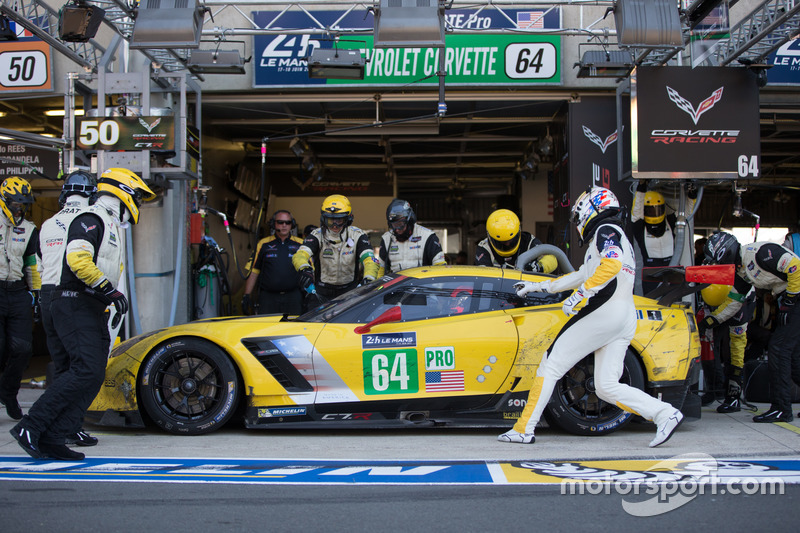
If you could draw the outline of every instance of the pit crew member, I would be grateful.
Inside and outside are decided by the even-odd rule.
[[[376,279],[379,267],[367,234],[359,228],[352,225],[353,217],[351,203],[347,197],[338,194],[329,196],[323,201],[321,208],[320,227],[313,230],[293,256],[292,261],[295,268],[300,274],[300,286],[308,292],[314,291],[319,295],[328,299],[333,298],[350,290],[362,283],[370,283]]]
[[[620,203],[611,191],[601,187],[593,187],[581,195],[573,206],[571,218],[582,240],[591,239],[583,264],[578,271],[550,280],[539,282],[520,282],[515,285],[519,297],[534,291],[554,293],[570,289],[577,289],[563,304],[564,313],[572,315],[557,336],[539,367],[531,388],[527,403],[519,419],[512,429],[498,437],[500,442],[531,443],[535,441],[534,430],[558,380],[571,368],[588,354],[594,352],[596,393],[601,399],[657,423],[657,432],[649,447],[655,447],[667,441],[684,418],[680,411],[638,389],[619,382],[623,369],[625,353],[635,333],[637,322],[633,296],[635,273],[633,249],[622,228]],[[588,302],[579,310],[575,309],[585,298]]]
[[[407,201],[394,198],[387,208],[386,215],[389,230],[383,234],[379,251],[380,270],[378,275],[420,266],[436,266],[446,264],[445,256],[437,235],[431,230],[417,223],[415,212]]]
[[[490,214],[486,221],[487,237],[478,243],[475,259],[475,264],[479,266],[491,266],[516,269],[517,258],[521,254],[543,243],[527,231],[521,231],[520,220],[513,211],[506,209],[499,209]],[[525,270],[544,273],[550,273],[556,270],[558,265],[556,257],[552,255],[543,255],[528,265],[527,264]]]
[[[155,195],[142,179],[128,169],[112,167],[103,173],[98,181],[95,204],[73,219],[68,230],[67,242],[57,277],[58,281],[49,306],[58,339],[69,356],[69,369],[60,376],[33,405],[28,413],[10,432],[25,452],[35,458],[51,458],[61,460],[82,460],[85,454],[71,450],[65,444],[65,439],[78,425],[103,383],[110,342],[105,310],[108,305],[114,305],[120,320],[128,311],[128,300],[118,289],[124,257],[120,229],[129,223],[136,224],[139,220],[141,202],[153,199]]]
[[[5,368],[0,377],[0,402],[5,406],[8,416],[17,421],[23,416],[17,397],[22,376],[32,356],[32,337],[34,317],[31,312],[32,305],[36,315],[39,309],[38,295],[41,284],[37,266],[38,228],[24,217],[34,200],[30,183],[21,177],[13,176],[4,180],[0,186],[0,246],[3,252],[0,256],[0,332],[0,363],[5,362]]]
[[[733,264],[736,268],[737,282],[761,289],[768,289],[778,300],[779,307],[776,327],[768,343],[768,363],[771,404],[766,412],[753,417],[753,422],[789,422],[793,420],[791,405],[792,381],[800,385],[800,312],[796,304],[800,286],[800,258],[791,251],[780,245],[768,242],[756,242],[741,246],[735,236],[726,232],[716,232],[710,236],[704,250],[707,262],[718,264]],[[731,302],[727,307],[736,307],[736,302]],[[705,326],[714,326],[713,320]]]

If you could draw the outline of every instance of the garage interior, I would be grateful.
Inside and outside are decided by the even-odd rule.
[[[550,172],[560,163],[553,155],[560,152],[556,121],[567,105],[585,96],[613,94],[613,90],[587,88],[538,88],[445,87],[446,114],[438,114],[436,88],[337,89],[328,87],[324,90],[302,89],[292,90],[202,91],[202,136],[239,143],[244,151],[243,166],[256,175],[260,175],[261,143],[267,141],[267,188],[277,195],[283,182],[312,190],[319,183],[366,183],[381,190],[384,196],[396,196],[411,200],[423,225],[449,229],[461,236],[461,248],[468,248],[484,235],[483,222],[492,209],[518,202],[526,182],[548,181]],[[800,103],[795,86],[766,84],[760,91],[761,179],[749,181],[706,183],[703,207],[696,219],[697,228],[708,228],[753,225],[755,220],[732,216],[738,197],[746,209],[759,215],[761,226],[785,227],[797,223],[800,174]],[[733,32],[714,64],[735,66],[762,65],[771,52],[797,35],[800,5],[772,0],[761,3],[742,22],[742,34]],[[17,132],[63,136],[64,118],[44,115],[46,111],[65,107],[62,94],[0,97],[3,135]],[[2,4],[1,13],[30,29],[60,52],[89,69],[97,69],[97,51],[59,40],[51,27],[37,26],[31,20],[47,6],[40,0],[22,0],[14,10],[7,1]],[[94,3],[107,9],[103,23],[123,39],[130,40],[134,13],[126,3],[115,1]],[[187,61],[187,50],[143,50],[169,72],[193,72]],[[673,64],[676,52],[674,47],[667,49],[631,49],[638,65]],[[685,30],[721,1],[682,2],[681,18]],[[235,207],[213,197],[221,191],[212,189],[208,202],[227,212],[229,219],[235,219]],[[527,4],[512,2],[508,5],[553,6],[571,10],[575,2],[531,2]],[[235,5],[227,2],[209,1],[203,4],[217,10]],[[209,165],[203,169],[209,174],[231,171]],[[329,3],[347,10],[352,3],[333,1]],[[591,5],[614,7],[616,2],[600,2]],[[297,33],[320,31],[316,28],[298,28]],[[691,31],[684,31],[685,44],[691,39]],[[591,35],[598,30],[588,27],[581,30]],[[253,237],[264,231],[250,227]],[[203,33],[212,32],[208,20]],[[573,65],[563,64],[563,70],[575,69]],[[277,2],[258,2],[273,7]],[[527,228],[540,235],[540,228]],[[255,35],[255,29],[240,34]],[[739,2],[728,1],[731,8]]]

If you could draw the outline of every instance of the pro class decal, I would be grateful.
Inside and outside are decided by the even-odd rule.
[[[382,347],[386,348],[399,347],[411,347],[416,346],[416,332],[412,332],[404,333],[367,334],[362,336],[362,348],[371,348]]]
[[[427,347],[424,349],[425,359],[425,370],[440,370],[455,369],[454,346],[448,346],[446,347]]]

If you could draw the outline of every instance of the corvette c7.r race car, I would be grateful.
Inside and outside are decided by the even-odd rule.
[[[519,298],[512,286],[521,279],[535,281],[548,277],[495,267],[419,267],[389,275],[323,304],[295,319],[274,315],[208,319],[150,332],[117,344],[109,358],[104,385],[88,411],[87,420],[100,425],[142,427],[149,420],[170,433],[192,435],[214,432],[236,417],[248,428],[418,427],[423,426],[510,427],[523,410],[531,383],[544,354],[567,319],[560,304],[570,293],[532,293]],[[693,312],[684,304],[664,306],[651,299],[636,297],[638,327],[626,356],[622,380],[681,408],[699,369],[699,339]],[[599,399],[593,388],[593,358],[590,354],[559,381],[546,411],[547,422],[576,435],[599,435],[613,432],[630,422],[633,415]]]

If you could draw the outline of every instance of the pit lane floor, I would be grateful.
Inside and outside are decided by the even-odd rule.
[[[686,421],[666,444],[654,449],[647,448],[656,428],[651,424],[632,424],[622,430],[603,437],[578,437],[550,428],[537,429],[537,443],[530,445],[500,443],[495,439],[498,431],[433,428],[386,430],[246,430],[235,424],[209,435],[190,437],[170,435],[151,427],[143,430],[112,429],[87,425],[86,429],[101,440],[98,446],[78,449],[88,455],[84,462],[35,461],[26,455],[8,433],[16,422],[0,411],[0,479],[151,481],[247,483],[491,483],[555,483],[571,475],[567,469],[593,469],[595,477],[612,472],[642,472],[666,469],[686,458],[743,461],[760,471],[774,475],[780,470],[786,483],[800,482],[800,418],[791,423],[753,424],[751,411],[719,415],[713,406],[704,408],[701,420]],[[19,397],[25,412],[43,390],[22,388]],[[729,476],[745,474],[741,469]],[[769,406],[757,404],[761,411]]]

